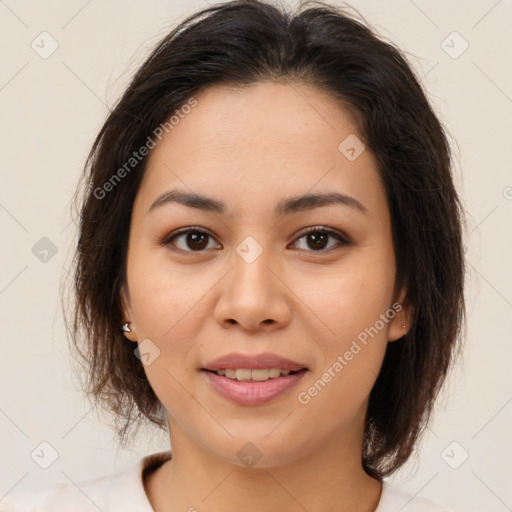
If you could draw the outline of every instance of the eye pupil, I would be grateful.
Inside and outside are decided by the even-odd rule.
[[[208,235],[204,233],[192,232],[187,235],[187,244],[191,241],[196,245],[189,248],[193,249],[201,249],[207,246],[207,237]],[[199,240],[199,245],[196,244]],[[200,242],[204,242],[201,244]],[[206,240],[206,244],[204,243]]]
[[[315,232],[307,235],[308,237],[308,242],[312,240],[313,244],[309,246],[315,249],[323,249],[328,238],[328,234],[320,232]]]

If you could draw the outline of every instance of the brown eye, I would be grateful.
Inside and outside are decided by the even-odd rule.
[[[174,233],[163,242],[164,245],[172,245],[176,247],[176,249],[186,252],[202,252],[209,247],[209,239],[214,239],[211,235],[203,231],[196,229],[190,229],[189,229]],[[180,244],[176,243],[179,239]]]
[[[325,251],[337,246],[341,245],[341,246],[349,244],[348,240],[338,232],[332,230],[319,227],[311,227],[304,234],[297,239],[297,241],[304,239],[307,247],[312,250],[309,252],[316,252]],[[329,237],[338,240],[338,243],[328,246]]]
[[[214,239],[212,235],[200,229],[194,228],[186,228],[173,233],[161,243],[165,246],[171,246],[171,249],[187,253],[204,252],[208,249],[221,248],[221,246],[210,246],[210,241]],[[344,236],[336,231],[320,227],[311,227],[296,240],[295,244],[304,238],[306,247],[301,248],[309,252],[326,252],[338,246],[350,245],[350,241]],[[337,243],[329,245],[329,239],[336,239]]]

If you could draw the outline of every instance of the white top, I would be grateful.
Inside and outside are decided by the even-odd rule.
[[[141,459],[124,471],[109,475],[75,483],[53,484],[35,492],[12,494],[0,500],[0,512],[99,512],[154,512],[145,492],[143,481],[145,475],[155,469],[164,462],[171,458],[171,451],[165,451],[149,455]],[[401,491],[384,481],[380,500],[375,512],[450,512],[447,507],[440,506],[430,501]]]

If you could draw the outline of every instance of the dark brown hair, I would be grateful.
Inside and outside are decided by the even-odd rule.
[[[140,68],[97,135],[85,165],[81,198],[77,196],[79,220],[79,238],[73,263],[76,300],[68,332],[87,376],[86,390],[95,403],[114,413],[121,443],[125,443],[128,432],[148,420],[166,429],[166,412],[148,382],[141,362],[134,354],[133,343],[126,340],[120,329],[123,321],[120,290],[126,278],[125,267],[132,207],[145,169],[147,157],[142,158],[114,184],[112,178],[148,140],[156,129],[200,90],[221,83],[240,87],[270,80],[281,80],[315,86],[340,101],[355,116],[363,142],[376,158],[388,198],[397,266],[396,290],[406,283],[414,318],[409,333],[396,343],[389,343],[382,369],[369,398],[362,463],[367,473],[379,479],[397,470],[410,456],[431,415],[433,405],[456,353],[465,315],[463,291],[464,278],[463,211],[452,180],[450,151],[446,135],[419,82],[401,52],[361,22],[341,9],[319,2],[308,2],[295,12],[258,0],[241,0],[215,5],[189,17],[162,39]],[[106,182],[112,183],[105,198],[104,190]]]

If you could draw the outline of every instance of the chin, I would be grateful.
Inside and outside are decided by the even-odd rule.
[[[275,468],[295,462],[315,449],[310,439],[298,439],[285,429],[278,433],[276,427],[276,421],[270,429],[263,429],[256,423],[252,422],[252,427],[247,428],[242,432],[234,432],[227,427],[232,437],[224,431],[221,435],[208,438],[202,435],[201,443],[213,456],[227,464],[236,466],[241,468],[245,467],[253,470]],[[275,432],[268,434],[274,428]]]

